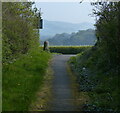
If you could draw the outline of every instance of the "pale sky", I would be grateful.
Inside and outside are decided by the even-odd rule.
[[[92,14],[93,5],[92,7],[90,4],[90,2],[84,2],[80,4],[79,2],[36,2],[36,6],[39,10],[40,7],[42,12],[43,12],[42,17],[43,19],[51,21],[60,21],[73,23],[77,23],[88,22],[95,23],[95,18],[88,15],[91,14]]]

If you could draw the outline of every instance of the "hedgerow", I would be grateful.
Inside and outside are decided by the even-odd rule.
[[[49,49],[51,53],[56,53],[69,54],[77,54],[84,51],[85,50],[93,46],[88,46],[90,45],[86,46],[50,46]],[[41,46],[40,48],[42,48]]]

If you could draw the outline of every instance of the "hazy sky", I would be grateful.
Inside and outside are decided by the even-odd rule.
[[[84,2],[81,4],[78,2],[36,2],[36,6],[39,10],[40,7],[43,13],[42,15],[43,19],[53,21],[62,21],[66,22],[75,23],[88,22],[95,23],[95,18],[88,15],[91,14],[92,14],[93,5],[92,7],[89,2]]]

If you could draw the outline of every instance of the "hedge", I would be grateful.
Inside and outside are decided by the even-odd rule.
[[[69,54],[77,54],[91,47],[93,47],[88,45],[86,46],[50,46],[49,49],[51,53],[56,53]],[[41,48],[43,48],[42,46]]]

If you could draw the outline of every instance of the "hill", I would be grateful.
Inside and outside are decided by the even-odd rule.
[[[60,45],[58,46],[63,45],[70,45],[68,46],[73,45],[94,45],[95,43],[96,38],[95,33],[95,31],[91,29],[87,29],[89,30],[81,30],[75,33],[76,32],[69,34],[67,33],[57,34],[52,38],[48,39],[50,45]],[[43,44],[43,41],[41,41],[41,44]]]
[[[50,21],[44,20],[43,23],[43,29],[41,30],[40,31],[41,40],[45,40],[52,37],[56,34],[60,34],[65,32],[68,33],[77,32],[79,30],[94,29],[94,27],[93,23],[83,22],[85,23],[79,23],[77,24],[64,22],[54,21]]]

